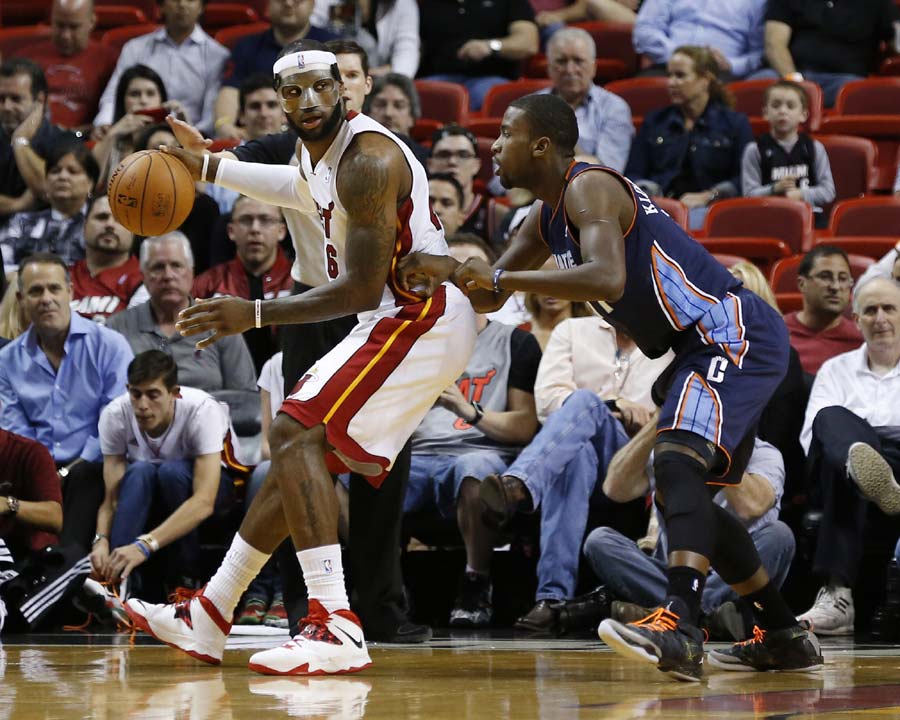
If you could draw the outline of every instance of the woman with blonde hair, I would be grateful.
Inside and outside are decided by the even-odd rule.
[[[591,314],[584,303],[558,299],[554,297],[541,295],[534,293],[525,293],[524,304],[531,317],[530,322],[522,324],[521,328],[530,331],[538,341],[542,351],[546,349],[547,343],[554,328],[564,320],[574,317],[583,317]]]
[[[18,281],[18,272],[12,272],[7,275],[8,285],[0,303],[0,338],[12,340],[22,334],[27,328],[30,323],[25,316],[23,308],[17,297]]]
[[[749,261],[744,260],[734,264],[728,268],[732,275],[739,279],[748,290],[759,296],[769,305],[780,314],[783,314],[778,306],[774,293],[765,277],[758,267]]]

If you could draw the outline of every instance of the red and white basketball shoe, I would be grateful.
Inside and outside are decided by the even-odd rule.
[[[227,637],[231,627],[211,601],[200,592],[172,604],[152,604],[136,599],[130,599],[125,604],[126,612],[138,628],[170,646],[183,651],[201,661],[215,665],[221,663]]]
[[[351,610],[339,610],[329,613],[316,599],[309,599],[309,614],[302,620],[300,633],[280,647],[255,653],[249,660],[249,668],[261,674],[274,675],[320,675],[353,673],[370,666],[371,662],[366,646],[361,625],[356,615]]]

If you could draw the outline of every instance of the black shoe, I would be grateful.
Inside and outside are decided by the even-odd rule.
[[[620,623],[627,624],[637,622],[652,614],[656,609],[650,608],[625,601],[613,601],[611,604],[610,617]]]
[[[737,643],[725,650],[710,650],[709,659],[711,665],[724,670],[749,672],[756,671],[782,671],[805,672],[820,670],[824,664],[818,640],[813,633],[797,625],[790,628],[769,632],[754,626],[754,637],[741,643]]]
[[[472,575],[464,573],[461,580],[457,598],[449,619],[449,626],[458,627],[476,628],[488,626],[492,618],[492,585],[489,577],[481,575]]]
[[[533,503],[529,492],[522,481],[510,476],[500,476],[492,474],[485,476],[479,488],[479,497],[482,507],[482,518],[488,526],[498,529],[504,529],[518,512],[527,512],[533,509]]]
[[[559,621],[560,611],[565,602],[560,600],[541,600],[525,615],[517,619],[513,627],[517,630],[524,631],[532,634],[544,636],[555,635],[559,633],[560,629]]]
[[[406,621],[395,628],[383,631],[372,630],[367,626],[365,630],[366,639],[374,642],[390,644],[416,644],[428,642],[433,634],[431,626]]]
[[[559,622],[561,633],[587,629],[593,630],[604,619],[610,617],[611,611],[612,599],[610,594],[605,586],[600,586],[589,593],[564,601],[562,606],[559,610]]]
[[[709,639],[717,641],[738,642],[743,641],[751,637],[754,624],[749,609],[744,602],[725,601],[711,613],[701,618],[701,627],[706,629]]]
[[[598,628],[599,637],[614,650],[627,657],[656,665],[659,670],[668,673],[678,680],[697,682],[702,678],[703,652],[703,632],[695,626],[681,620],[679,616],[664,607],[660,607],[640,621],[626,624],[610,619],[604,620]]]

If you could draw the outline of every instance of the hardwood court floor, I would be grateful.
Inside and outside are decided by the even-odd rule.
[[[327,678],[271,678],[253,674],[245,666],[252,649],[276,644],[273,638],[232,638],[222,667],[206,666],[140,635],[132,647],[127,636],[70,634],[5,638],[0,654],[0,720],[95,718],[113,720],[122,718],[204,720],[300,718],[390,720],[405,718],[422,720],[644,718],[900,718],[900,647],[825,640],[826,668],[821,673],[801,675],[709,672],[701,684],[673,682],[651,667],[623,661],[595,640],[514,640],[508,635],[481,633],[440,637],[425,646],[370,646],[373,667],[356,675]]]

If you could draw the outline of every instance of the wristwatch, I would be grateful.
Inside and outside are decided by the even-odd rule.
[[[96,533],[93,539],[91,544],[92,546],[94,545],[101,540],[104,539],[108,540],[108,536],[104,534],[100,533]]]
[[[64,466],[58,469],[58,474],[61,478],[65,479],[69,474],[70,470],[69,466]]]
[[[20,505],[18,499],[12,496],[7,497],[8,514],[15,515],[19,510]]]
[[[485,412],[484,409],[480,403],[476,401],[472,401],[471,404],[474,409],[476,414],[469,424],[473,426],[477,425],[483,417]]]
[[[489,48],[492,54],[498,54],[502,49],[502,41],[499,39],[491,39],[488,43]]]
[[[28,147],[32,144],[29,139],[24,137],[17,137],[13,139],[13,145],[24,147]]]

